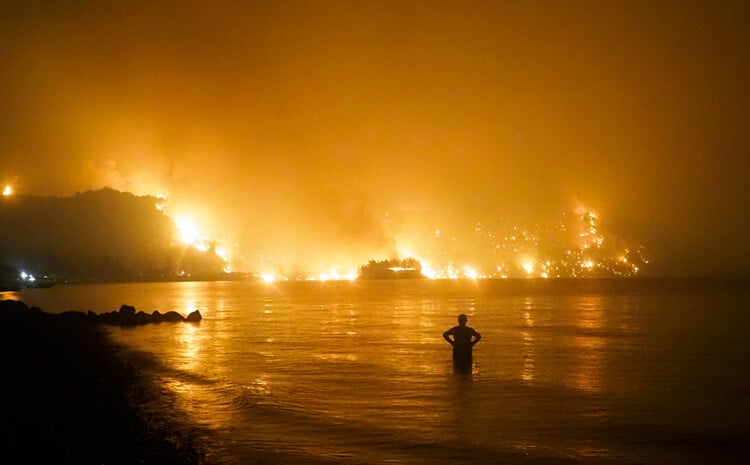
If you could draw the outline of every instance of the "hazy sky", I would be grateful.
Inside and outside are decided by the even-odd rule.
[[[416,224],[431,229],[507,217],[524,224],[546,222],[576,201],[594,209],[611,230],[646,245],[655,273],[750,273],[749,219],[750,189],[749,8],[731,2],[577,1],[388,1],[130,2],[3,2],[0,17],[0,182],[13,182],[21,193],[65,195],[105,185],[142,194],[167,193],[173,209],[190,209],[218,238],[238,240],[245,249],[261,249],[283,261],[386,254],[400,242],[399,234]]]

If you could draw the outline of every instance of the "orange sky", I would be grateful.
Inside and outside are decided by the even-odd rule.
[[[18,193],[64,195],[105,185],[142,194],[168,193],[174,206],[188,206],[208,224],[217,225],[214,234],[283,256],[282,261],[387,251],[394,245],[394,225],[384,220],[386,211],[411,224],[446,228],[504,217],[524,224],[545,223],[577,199],[597,211],[613,230],[644,243],[653,256],[656,274],[750,273],[748,240],[749,114],[748,8],[705,2],[507,2],[438,1],[116,2],[25,2],[0,7],[0,181],[15,183]]]

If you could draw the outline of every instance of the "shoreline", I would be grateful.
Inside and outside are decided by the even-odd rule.
[[[153,380],[124,357],[124,348],[113,342],[100,325],[45,312],[37,307],[29,307],[21,301],[3,300],[0,304],[0,362],[4,372],[4,413],[2,444],[7,457],[20,457],[23,463],[96,464],[206,464],[205,455],[197,440],[201,433],[198,429],[155,417],[144,408],[152,400],[163,397]]]

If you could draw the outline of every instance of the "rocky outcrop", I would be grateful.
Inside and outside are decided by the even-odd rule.
[[[115,311],[98,315],[92,312],[87,313],[87,317],[94,320],[95,322],[122,326],[133,326],[153,323],[176,322],[201,322],[202,316],[198,310],[193,311],[186,317],[175,311],[169,311],[164,314],[155,309],[151,314],[141,311],[136,311],[135,307],[128,305],[122,305],[119,311]]]
[[[119,310],[100,314],[90,311],[86,312],[80,311],[68,311],[58,314],[44,314],[50,317],[73,323],[84,323],[107,324],[121,326],[134,326],[155,323],[185,322],[196,323],[202,321],[202,316],[198,310],[193,311],[186,317],[177,312],[173,311],[162,313],[156,310],[149,314],[142,311],[137,311],[132,305],[122,305]],[[23,302],[9,301],[0,302],[3,311],[0,315],[0,319],[6,311],[16,314],[23,313],[27,315],[44,313],[39,309],[35,307],[28,308]]]

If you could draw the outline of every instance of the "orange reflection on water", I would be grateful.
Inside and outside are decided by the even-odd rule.
[[[534,380],[536,373],[536,342],[533,333],[535,323],[532,312],[534,307],[534,303],[531,298],[524,298],[523,306],[524,310],[523,316],[524,324],[527,329],[521,332],[523,343],[523,365],[521,373],[521,379],[529,384]]]
[[[192,324],[184,324],[175,328],[176,332],[174,336],[179,345],[179,354],[180,360],[186,365],[180,368],[187,369],[194,369],[201,363],[198,359],[198,356],[201,351],[201,342],[199,336],[199,326]],[[179,288],[182,292],[181,299],[181,311],[186,316],[197,309],[197,303],[200,298],[200,289],[198,283],[191,282],[187,282]]]
[[[606,324],[603,308],[603,299],[599,296],[582,297],[578,305],[579,313],[576,325],[580,334],[574,337],[574,346],[578,349],[576,359],[570,374],[569,383],[574,387],[583,391],[593,393],[601,391],[602,387],[602,374],[604,366],[604,354],[606,347],[606,342],[603,336],[599,333]]]
[[[17,301],[21,299],[20,298],[17,292],[11,291],[3,291],[1,292],[0,293],[0,300],[13,300]]]
[[[572,370],[570,380],[572,385],[576,388],[587,392],[594,393],[601,391],[602,385],[603,355],[605,346],[605,342],[601,337],[583,336],[574,338],[575,344],[579,349],[578,364],[576,369]]]
[[[534,347],[534,340],[530,332],[526,331],[522,332],[524,347],[524,359],[521,377],[524,381],[529,382],[533,381],[535,374]]]
[[[414,377],[445,372],[444,359],[435,356],[435,348],[446,350],[450,349],[440,336],[447,327],[439,327],[435,320],[438,311],[433,301],[425,299],[418,303],[408,301],[396,302],[390,309],[390,329],[388,335],[392,348],[385,351],[379,349],[372,355],[380,358],[391,368],[399,372],[415,376]],[[456,310],[454,314],[465,313],[472,315],[475,310],[473,302]],[[454,320],[445,324],[456,324]]]
[[[180,302],[181,311],[185,316],[197,309],[197,303],[202,297],[200,286],[200,283],[194,282],[184,282],[180,287],[181,295],[179,300]]]
[[[341,361],[354,362],[358,360],[357,354],[352,353],[324,353],[319,354],[315,354],[314,357],[324,361],[341,362]]]
[[[213,284],[209,294],[206,290],[207,284],[199,282],[186,282],[176,284],[175,310],[186,316],[196,310],[200,312],[203,318],[201,322],[176,325],[171,330],[171,337],[174,342],[174,356],[170,357],[176,369],[183,370],[197,370],[204,373],[209,373],[218,375],[227,370],[226,366],[217,361],[225,351],[227,344],[226,333],[221,331],[212,333],[205,326],[211,326],[213,321],[224,321],[224,315],[227,311],[226,304],[220,283]],[[210,301],[206,296],[211,295]],[[210,318],[210,322],[205,319]]]
[[[433,302],[424,299],[420,306],[420,312],[418,318],[419,319],[418,323],[420,331],[419,344],[429,344],[433,342],[439,332],[435,324],[435,319],[436,311]]]
[[[265,376],[262,375],[252,380],[247,384],[244,384],[242,387],[247,390],[256,395],[267,396],[271,394],[270,384]]]
[[[199,363],[198,356],[200,352],[200,339],[198,336],[199,326],[192,324],[179,325],[178,331],[175,336],[180,345],[180,355],[186,364],[185,369],[193,369]]]
[[[585,296],[587,297],[582,297],[580,303],[578,304],[579,312],[576,324],[579,328],[590,329],[597,329],[602,328],[605,322],[604,320],[603,307],[603,298],[600,296]]]

